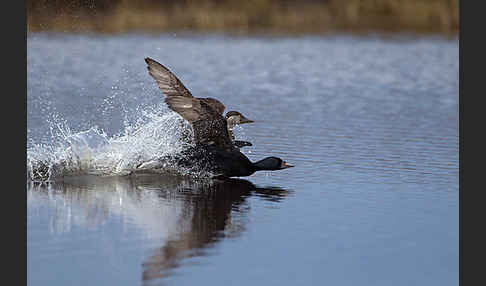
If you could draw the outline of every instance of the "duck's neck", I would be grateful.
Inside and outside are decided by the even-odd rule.
[[[230,124],[228,121],[228,132],[230,136],[231,139],[234,140],[235,140],[235,135],[234,137],[233,129],[235,125],[234,124]]]
[[[236,124],[232,121],[234,120],[229,119],[228,121],[227,119],[227,125],[228,129],[233,129]]]
[[[238,123],[239,121],[233,116],[232,116],[227,119],[227,125],[228,129],[232,130]]]
[[[254,171],[271,170],[275,170],[270,166],[269,166],[267,161],[264,159],[261,160],[254,163],[252,163],[252,167]]]

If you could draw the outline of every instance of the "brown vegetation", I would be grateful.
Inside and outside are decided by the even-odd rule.
[[[333,31],[405,31],[423,33],[457,34],[459,29],[459,0],[288,0],[143,0],[137,1],[121,0],[27,0],[27,31],[53,30],[73,32],[77,31],[114,32],[124,32],[138,30],[158,32],[180,30],[237,32],[322,33]]]

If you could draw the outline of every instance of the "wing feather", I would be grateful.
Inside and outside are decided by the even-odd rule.
[[[146,65],[150,75],[154,78],[158,85],[160,89],[167,97],[176,96],[181,96],[191,98],[193,98],[192,94],[172,72],[167,68],[161,64],[154,60],[150,58],[145,58]]]
[[[234,148],[233,144],[228,132],[226,119],[217,111],[208,104],[195,98],[191,98],[180,96],[173,96],[165,98],[165,101],[171,110],[175,111],[191,124],[193,128],[195,142],[201,144],[212,145],[223,148]]]
[[[198,120],[200,120],[203,116],[200,114],[204,111],[201,106],[200,101],[195,98],[191,98],[180,96],[172,96],[170,97],[166,97],[165,100],[166,104],[168,105],[170,109],[176,112],[180,115],[191,124]]]
[[[197,98],[201,101],[202,101],[207,104],[212,108],[218,112],[219,114],[223,115],[223,113],[225,109],[225,105],[218,100],[213,98]]]

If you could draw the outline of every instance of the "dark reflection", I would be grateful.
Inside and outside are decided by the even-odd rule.
[[[225,237],[239,235],[245,228],[241,221],[231,221],[231,213],[247,213],[248,208],[245,204],[246,199],[253,195],[257,195],[266,200],[278,203],[290,193],[280,188],[274,187],[261,188],[246,180],[238,179],[230,179],[221,181],[212,181],[208,183],[189,181],[177,186],[178,191],[185,194],[185,200],[193,211],[188,217],[183,218],[191,221],[191,227],[183,231],[174,239],[169,240],[164,246],[156,250],[153,255],[143,263],[143,280],[147,282],[168,276],[171,270],[179,266],[183,259],[197,256],[204,255],[204,250]],[[229,225],[232,230],[227,230]]]
[[[178,267],[184,259],[196,256],[205,255],[205,251],[223,238],[238,236],[244,231],[249,207],[246,199],[254,195],[266,201],[278,203],[288,195],[289,191],[276,187],[258,187],[246,180],[236,179],[205,181],[198,181],[176,176],[137,175],[123,178],[77,177],[67,178],[62,182],[43,184],[29,183],[30,196],[45,194],[49,198],[58,201],[60,195],[64,203],[55,205],[57,220],[53,223],[57,231],[64,231],[71,229],[71,224],[80,224],[86,226],[101,225],[113,214],[120,215],[148,229],[148,236],[157,238],[159,236],[165,238],[165,243],[143,262],[143,271],[142,278],[145,284],[160,283],[160,278],[167,277],[173,269]],[[66,219],[65,213],[69,213],[69,217],[74,217],[74,221]]]

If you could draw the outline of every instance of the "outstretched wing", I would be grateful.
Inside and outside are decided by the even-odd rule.
[[[167,97],[176,96],[181,96],[191,98],[193,98],[192,94],[172,72],[167,68],[161,64],[154,60],[150,58],[145,58],[145,62],[148,64],[147,68],[150,74],[156,81],[159,87],[162,91]],[[225,105],[219,101],[215,99],[211,98],[198,98],[207,104],[212,108],[222,115],[225,109]]]
[[[194,136],[195,142],[201,144],[212,145],[223,148],[233,148],[233,144],[228,132],[226,119],[217,111],[208,104],[195,98],[191,98],[182,96],[172,96],[170,97],[166,97],[165,101],[168,105],[170,109],[176,112],[189,122],[192,126],[194,131]]]
[[[225,105],[216,99],[212,98],[197,98],[201,101],[205,103],[215,110],[222,116],[225,109]]]
[[[164,66],[156,61],[150,58],[145,58],[145,62],[148,64],[147,68],[150,74],[155,80],[162,91],[167,97],[176,96],[181,96],[191,98],[193,98],[192,94],[172,72]]]

